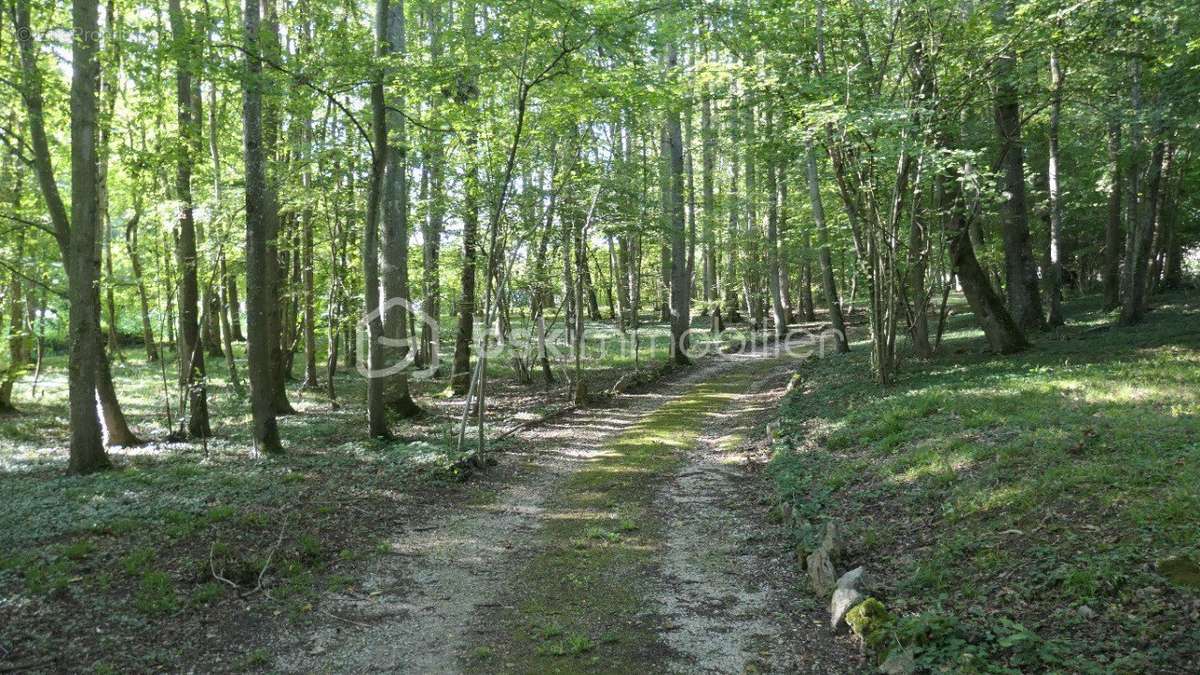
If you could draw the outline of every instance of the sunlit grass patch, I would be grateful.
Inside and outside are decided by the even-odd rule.
[[[1151,572],[1155,559],[1200,551],[1200,330],[1200,306],[1181,297],[1171,298],[1140,327],[1091,330],[1109,322],[1090,300],[1076,307],[1067,328],[1014,358],[987,355],[964,316],[948,332],[945,352],[930,363],[909,362],[896,386],[882,390],[870,380],[866,350],[802,365],[799,385],[782,406],[784,446],[770,465],[782,498],[793,501],[795,512],[814,522],[831,516],[847,523],[854,536],[845,565],[865,564],[886,580],[881,590],[904,612],[949,610],[962,620],[966,635],[999,664],[1015,657],[1012,640],[1000,640],[995,608],[1040,639],[1053,640],[1067,669],[1090,669],[1149,644],[1148,662],[1167,669],[1200,655],[1200,644],[1179,611],[1157,600],[1166,581]],[[1113,609],[1084,623],[1070,618],[1080,604]],[[1123,616],[1156,627],[1148,644],[1145,629],[1131,630]],[[938,650],[917,644],[928,665],[937,664]],[[801,535],[819,536],[819,528],[801,528]],[[1199,601],[1193,594],[1175,607]]]

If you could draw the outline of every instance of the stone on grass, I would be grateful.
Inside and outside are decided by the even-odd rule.
[[[865,571],[863,566],[859,566],[843,574],[837,581],[837,588],[842,589],[846,589],[863,590],[864,578]]]
[[[833,564],[827,551],[822,547],[807,557],[807,569],[813,591],[819,596],[824,596],[832,591],[836,583],[835,573]]]
[[[1087,605],[1081,605],[1076,611],[1079,617],[1085,620],[1090,620],[1096,617],[1096,613],[1095,611]]]
[[[869,596],[860,603],[853,607],[845,616],[845,622],[854,634],[860,638],[864,647],[878,649],[886,643],[893,618],[881,601]]]
[[[838,587],[833,594],[830,607],[830,629],[836,633],[847,626],[844,620],[851,609],[857,606],[864,600],[864,596],[855,588],[848,588]]]
[[[1159,560],[1156,566],[1159,573],[1174,584],[1193,589],[1200,589],[1200,565],[1187,555],[1179,555]]]
[[[831,560],[836,559],[841,556],[841,547],[838,526],[833,520],[826,523],[825,533],[820,547],[825,550]]]

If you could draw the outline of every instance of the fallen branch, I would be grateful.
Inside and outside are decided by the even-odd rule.
[[[547,414],[541,417],[523,422],[513,427],[496,437],[496,440],[501,440],[519,431],[548,422],[572,411],[576,409],[578,405],[572,404],[568,404],[553,412]]]
[[[210,570],[214,578],[227,584],[235,589],[240,589],[240,586],[236,583],[222,576],[216,571],[214,559],[215,543],[214,541],[210,546],[210,553],[209,557],[210,563]]]
[[[38,659],[30,660],[5,666],[0,666],[0,673],[17,672],[27,671],[53,662],[55,657],[45,657]]]
[[[269,552],[265,562],[258,576],[255,588],[242,596],[244,597],[254,594],[262,588],[262,583],[266,572],[269,567],[275,553],[282,543],[288,521],[285,517],[276,541]]]
[[[322,614],[329,617],[346,623],[364,628],[371,628],[370,624],[355,621],[339,616],[322,609],[318,609],[317,611]]]

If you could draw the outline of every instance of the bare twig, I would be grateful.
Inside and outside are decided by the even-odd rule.
[[[318,612],[329,617],[346,623],[364,628],[370,628],[371,626],[367,624],[342,617],[322,609],[317,609]]]
[[[258,591],[262,588],[262,582],[274,555],[282,543],[288,522],[288,518],[285,518],[276,541],[269,552],[266,560],[258,576],[255,588],[250,591],[246,595],[252,594]]]
[[[216,571],[214,560],[215,542],[210,545],[210,570],[214,578],[227,584],[235,589],[240,589],[240,586],[236,583],[224,577]]]

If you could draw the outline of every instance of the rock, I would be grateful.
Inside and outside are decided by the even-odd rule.
[[[825,550],[831,560],[836,559],[841,556],[841,550],[839,533],[839,529],[834,521],[828,521],[826,525],[825,533],[821,545],[821,549]]]
[[[833,561],[840,553],[838,542],[836,525],[831,521],[826,524],[825,534],[817,550],[807,557],[807,569],[814,592],[819,596],[824,596],[830,593],[836,586],[836,579]]]
[[[845,573],[837,580],[836,585],[838,589],[851,589],[861,591],[863,587],[865,570],[863,566],[859,566]]]
[[[886,609],[882,602],[872,597],[868,597],[852,608],[845,616],[845,622],[854,634],[859,637],[865,647],[878,648],[884,645],[888,638],[890,627],[893,621],[893,617]]]
[[[830,621],[830,629],[836,633],[847,625],[844,620],[851,609],[860,604],[864,599],[863,595],[856,589],[838,587],[833,594],[830,607],[831,616]]]
[[[1087,605],[1082,605],[1075,610],[1081,618],[1085,620],[1090,620],[1096,617],[1096,612],[1091,608]]]
[[[779,509],[782,523],[789,526],[792,525],[794,517],[794,512],[793,505],[787,501],[780,504]]]
[[[774,444],[778,438],[778,434],[779,422],[771,422],[766,425],[766,440],[768,445]]]
[[[1158,572],[1172,583],[1192,589],[1200,589],[1200,565],[1187,555],[1178,555],[1158,561],[1156,567]]]
[[[915,671],[915,659],[912,650],[907,648],[892,650],[878,668],[879,672],[889,675],[909,675]]]
[[[791,376],[785,392],[789,393],[798,387],[803,381],[803,376],[799,373],[795,373]]]
[[[819,596],[824,597],[833,590],[836,584],[835,571],[828,552],[822,547],[807,557],[807,569],[813,591]]]

